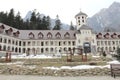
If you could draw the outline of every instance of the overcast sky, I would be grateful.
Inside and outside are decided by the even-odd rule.
[[[14,8],[15,12],[21,11],[20,12],[22,17],[26,17],[24,16],[26,15],[28,11],[36,9],[42,14],[49,15],[52,19],[56,18],[57,13],[58,14],[60,19],[62,22],[70,24],[71,21],[75,22],[75,20],[74,16],[78,13],[79,13],[79,12],[81,8],[81,11],[86,13],[88,16],[89,17],[90,17],[96,13],[96,12],[101,11],[99,10],[103,8],[107,8],[115,1],[120,2],[120,0],[0,0],[0,11],[6,11],[4,12],[11,10],[9,9]]]

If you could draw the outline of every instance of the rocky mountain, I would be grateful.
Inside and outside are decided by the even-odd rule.
[[[111,5],[107,8],[101,9],[100,12],[96,13],[96,14],[89,18],[88,17],[87,24],[92,27],[95,31],[99,32],[100,31],[105,31],[103,30],[108,31],[106,30],[113,31],[119,31],[120,33],[120,3],[118,2],[113,2],[115,3],[111,3],[113,4]]]
[[[62,26],[62,30],[69,30],[70,27],[71,26],[65,23],[62,23],[61,28]],[[28,11],[28,12],[25,17],[24,20],[25,22],[27,19],[30,20],[32,13],[32,11]],[[53,28],[55,25],[55,23],[56,19],[51,19],[51,26],[49,27]],[[44,14],[40,14],[41,18],[44,18],[42,17],[46,15]]]

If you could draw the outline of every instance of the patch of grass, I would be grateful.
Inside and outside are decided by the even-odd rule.
[[[107,63],[106,62],[111,60],[112,59],[105,58],[105,59],[101,57],[99,58],[94,58],[90,55],[87,56],[87,61],[82,61],[82,56],[80,55],[76,56],[72,56],[72,62],[67,62],[67,57],[65,56],[61,57],[63,58],[58,58],[54,59],[56,58],[50,59],[12,59],[12,61],[13,63],[17,61],[24,62],[23,66],[24,65],[35,65],[39,67],[50,67],[52,66],[57,67],[66,66],[70,66],[85,65],[89,65],[91,63],[96,63],[96,65],[106,65]],[[1,60],[0,59],[0,63],[7,63],[3,60],[5,59]]]

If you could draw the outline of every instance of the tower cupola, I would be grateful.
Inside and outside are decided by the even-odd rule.
[[[82,12],[81,10],[79,13],[75,15],[76,21],[77,31],[83,24],[86,25],[87,21],[87,14]]]

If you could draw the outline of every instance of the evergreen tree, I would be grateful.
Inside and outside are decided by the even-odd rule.
[[[23,20],[20,15],[20,12],[18,12],[15,18],[15,28],[20,29],[24,29],[23,24]]]
[[[23,25],[24,28],[22,29],[29,30],[30,30],[30,23],[28,19],[27,20],[27,21],[23,23],[24,27]]]
[[[57,17],[55,22],[55,26],[54,26],[53,30],[60,30],[61,28],[61,22],[58,15],[55,17]]]
[[[46,18],[46,17],[45,15],[42,19],[42,25],[41,23],[42,28],[40,29],[44,30],[47,30]]]
[[[37,25],[36,21],[37,21],[36,15],[36,11],[35,9],[32,13],[30,21],[30,25],[31,29],[36,29]]]
[[[74,26],[73,25],[72,21],[71,20],[70,29],[71,30],[75,30]]]
[[[52,29],[50,28],[51,22],[51,20],[49,16],[47,16],[46,20],[47,30],[48,30]]]
[[[2,12],[0,12],[0,22],[4,23],[5,24],[6,24],[7,18],[7,11],[6,13]]]
[[[14,24],[15,22],[14,17],[15,19],[14,13],[14,9],[11,9],[8,15],[7,21],[7,25],[14,27],[15,25]]]
[[[37,18],[36,22],[37,20],[37,25],[36,29],[39,30],[43,29],[41,28],[42,26],[41,27],[42,21],[39,13],[37,13]]]

